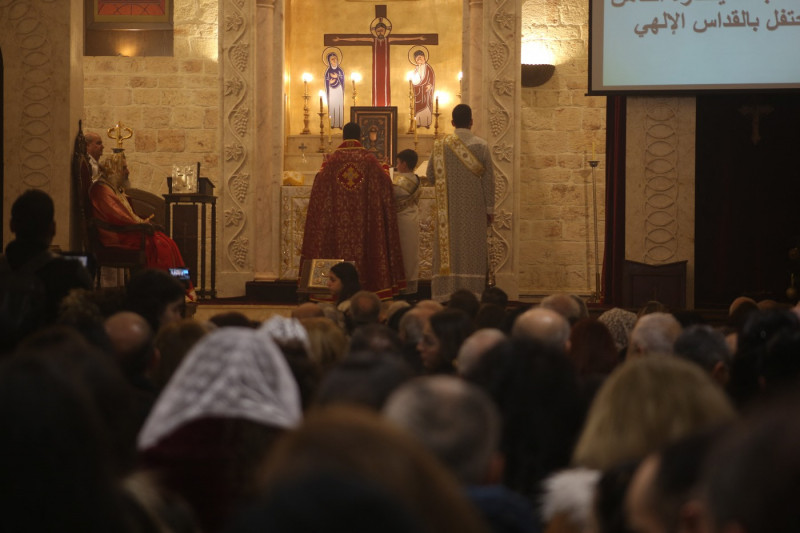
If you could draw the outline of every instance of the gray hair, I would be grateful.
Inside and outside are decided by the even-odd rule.
[[[453,472],[462,484],[477,484],[484,481],[492,458],[498,449],[500,433],[500,416],[492,401],[481,389],[458,378],[447,376],[433,376],[414,379],[397,389],[389,398],[382,412],[389,419],[403,427],[420,440],[425,447]]]
[[[656,312],[641,316],[638,320],[631,333],[630,346],[636,353],[643,355],[656,353],[667,354],[674,354],[674,345],[682,330],[680,323],[673,315],[661,312]]]

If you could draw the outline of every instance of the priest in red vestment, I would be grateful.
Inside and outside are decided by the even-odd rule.
[[[301,257],[301,261],[313,259],[341,259],[355,262],[362,288],[376,293],[382,299],[391,298],[406,286],[392,182],[387,173],[375,157],[360,144],[361,130],[356,123],[347,123],[343,129],[343,143],[326,159],[313,184],[307,214]]]
[[[104,163],[105,176],[102,176],[91,185],[89,192],[91,207],[94,217],[110,224],[125,225],[148,223],[150,219],[143,219],[134,212],[122,188],[128,177],[128,171],[124,153],[119,152],[106,159]],[[146,267],[164,270],[186,266],[175,241],[160,231],[154,231],[146,236]],[[98,236],[103,246],[130,249],[139,249],[142,235],[138,232],[117,233],[98,228]]]

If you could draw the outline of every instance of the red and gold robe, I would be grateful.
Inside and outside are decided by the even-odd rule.
[[[98,179],[89,189],[89,196],[94,217],[110,224],[121,225],[137,224],[146,222],[135,213],[124,195],[114,189],[112,185],[102,179]],[[166,269],[186,266],[175,241],[162,232],[156,231],[151,235],[146,235],[146,253],[147,268]],[[101,242],[104,246],[128,249],[138,249],[141,241],[141,234],[136,232],[124,233],[112,232],[98,228],[98,235]]]
[[[362,288],[377,293],[382,300],[396,295],[406,285],[392,182],[376,158],[356,140],[345,140],[324,163],[313,184],[307,214],[301,257],[301,261],[307,259],[341,259],[355,262]]]

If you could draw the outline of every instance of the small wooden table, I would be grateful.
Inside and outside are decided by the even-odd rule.
[[[203,193],[170,193],[163,195],[165,202],[165,227],[167,232],[177,243],[187,265],[199,299],[216,298],[215,278],[216,274],[216,195]],[[210,230],[210,255],[207,248]],[[201,209],[198,219],[198,205]],[[207,210],[210,205],[210,218]],[[207,273],[207,263],[210,268]]]

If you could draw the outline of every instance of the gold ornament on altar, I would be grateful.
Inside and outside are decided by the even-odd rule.
[[[133,130],[129,127],[124,126],[120,120],[115,126],[107,130],[107,134],[109,138],[116,140],[117,148],[121,150],[123,147],[123,141],[129,139],[133,136]]]

